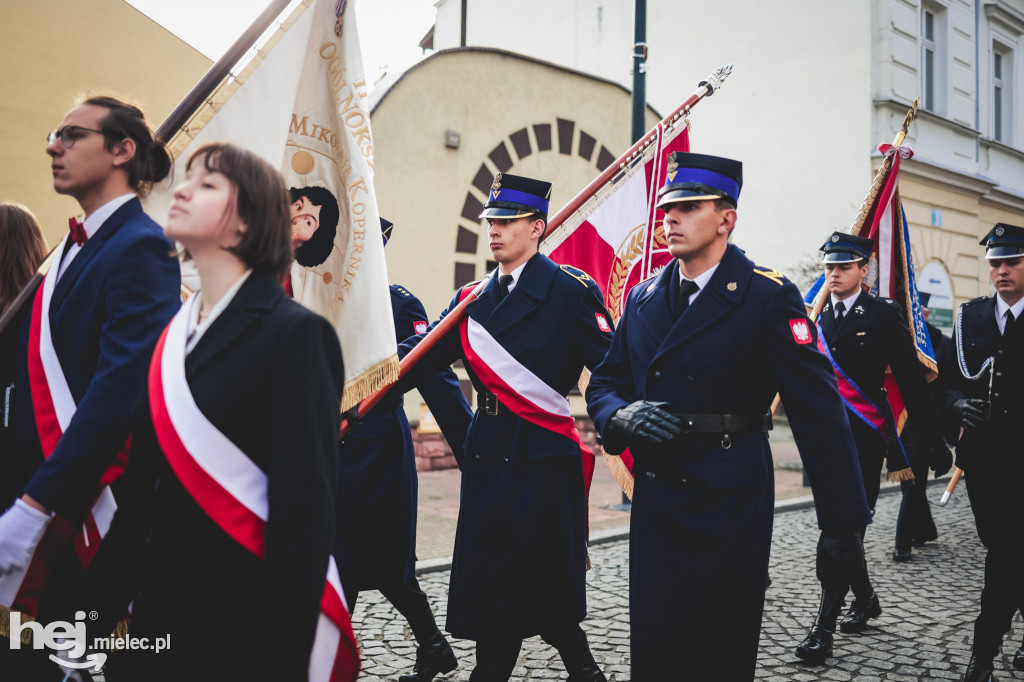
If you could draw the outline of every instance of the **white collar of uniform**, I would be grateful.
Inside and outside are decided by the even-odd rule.
[[[135,198],[135,194],[129,193],[112,199],[98,209],[84,221],[83,226],[88,238],[92,238],[111,215],[118,209],[133,198]],[[56,276],[59,280],[77,254],[83,247],[74,242],[70,242],[60,260],[56,270]]]
[[[998,294],[995,295],[996,301],[995,313],[997,322],[1001,333],[1003,332],[1006,319],[1006,313],[1009,309],[1013,312],[1015,320],[1018,320],[1024,311],[1024,298],[1020,299],[1017,303],[1011,306],[1004,301]]]
[[[196,300],[192,307],[190,318],[188,322],[186,354],[190,353],[211,325],[230,303],[253,270],[248,268],[228,290],[216,304],[205,319],[200,323],[198,318],[201,306],[202,290],[195,293]]]
[[[698,287],[697,291],[690,295],[689,302],[692,303],[696,297],[698,295],[704,290],[707,285],[720,264],[720,261],[692,280]],[[683,275],[681,269],[679,269],[679,275],[680,283],[686,279]]]
[[[526,261],[518,266],[513,270],[509,274],[513,277],[512,282],[508,286],[508,291],[510,292],[513,290],[517,283],[526,264]],[[504,274],[499,265],[499,275]]]
[[[115,198],[109,201],[98,209],[84,221],[83,225],[88,237],[92,238],[99,229],[114,212],[136,196],[134,193],[128,193]]]
[[[862,290],[859,286],[853,294],[843,299],[838,299],[834,294],[830,294],[832,305],[834,310],[837,303],[842,302],[844,303],[845,312],[850,312],[862,291]]]

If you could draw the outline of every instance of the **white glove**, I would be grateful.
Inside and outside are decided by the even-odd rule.
[[[26,570],[34,554],[36,547],[41,540],[51,519],[51,515],[33,508],[18,498],[12,507],[0,517],[0,575],[9,575],[15,570]]]

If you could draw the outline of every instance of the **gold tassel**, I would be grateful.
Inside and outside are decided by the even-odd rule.
[[[887,473],[887,480],[890,482],[899,482],[916,480],[911,469],[909,467]]]
[[[9,609],[0,604],[0,635],[9,639],[11,634],[10,627],[10,613]],[[20,638],[23,645],[30,645],[32,642],[32,630],[25,628],[21,632]],[[22,613],[22,624],[36,620],[35,618],[27,614]]]
[[[131,620],[131,616],[126,616],[117,623],[111,635],[112,638],[117,639],[126,640],[128,635]]]
[[[610,455],[606,453],[602,453],[606,464],[613,475],[616,481],[630,500],[632,499],[634,482],[633,477],[622,461],[620,457]]]
[[[345,384],[341,408],[342,412],[346,411],[370,395],[382,386],[396,382],[399,377],[399,362],[397,353],[379,363]]]

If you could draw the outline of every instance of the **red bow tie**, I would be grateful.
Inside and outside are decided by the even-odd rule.
[[[83,223],[82,223],[73,217],[69,219],[69,234],[71,239],[76,242],[77,245],[82,246],[89,239]]]

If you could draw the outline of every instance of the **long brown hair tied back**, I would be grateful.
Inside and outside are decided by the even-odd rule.
[[[29,209],[18,203],[3,201],[0,204],[0,314],[15,299],[22,288],[31,278],[35,270],[47,255],[47,245],[38,221]]]

